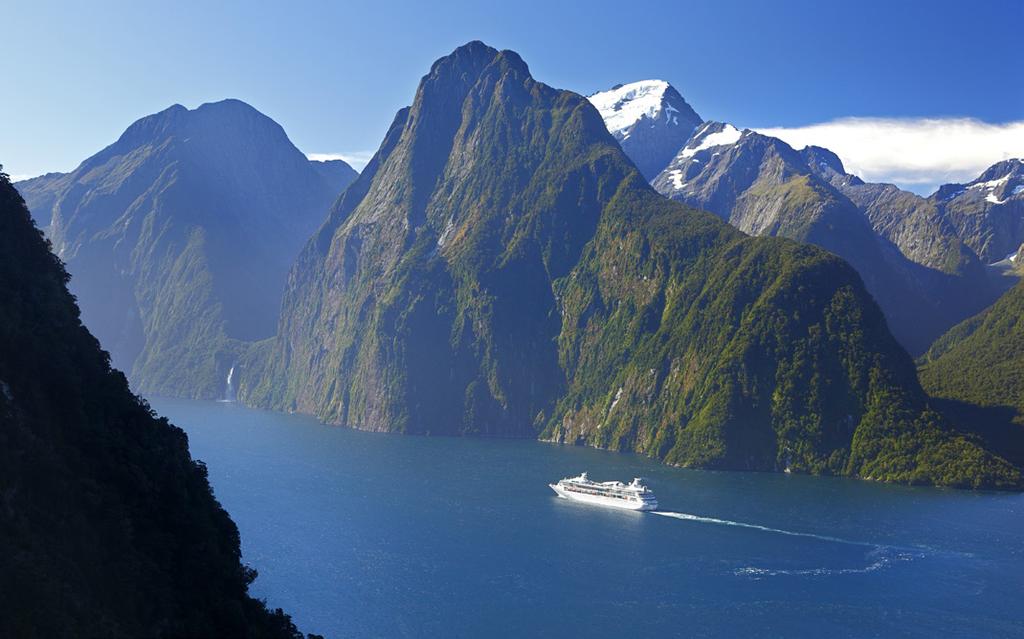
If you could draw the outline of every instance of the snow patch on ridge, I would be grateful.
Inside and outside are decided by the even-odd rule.
[[[979,182],[968,186],[967,188],[972,190],[979,189],[986,189],[988,192],[985,197],[985,201],[997,205],[1005,203],[1007,199],[1000,199],[995,193],[996,190],[1005,184],[1007,184],[1013,175],[1012,172],[1000,178],[983,182]],[[1018,194],[1024,190],[1024,184],[1016,186],[1009,194],[1004,194],[1004,198],[1008,198]]]
[[[682,157],[691,157],[700,151],[714,147],[735,144],[742,136],[743,133],[730,124],[726,124],[722,130],[718,132],[710,134],[700,140],[700,144],[695,147],[687,147],[681,153]]]
[[[994,180],[973,184],[968,188],[974,189],[985,188],[994,189],[1005,183],[1009,180],[1010,176],[1008,173],[1007,175],[1001,178]]]

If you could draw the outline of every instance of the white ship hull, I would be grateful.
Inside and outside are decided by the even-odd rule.
[[[650,502],[636,501],[598,495],[588,494],[571,491],[566,490],[557,484],[549,484],[553,491],[561,497],[567,499],[600,506],[639,511],[651,511],[656,510],[658,506],[657,501]]]

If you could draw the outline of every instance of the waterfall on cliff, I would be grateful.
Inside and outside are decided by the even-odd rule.
[[[233,379],[235,367],[233,365],[229,370],[226,380],[226,387],[223,401],[228,402],[234,402],[236,399],[236,390],[234,386]]]

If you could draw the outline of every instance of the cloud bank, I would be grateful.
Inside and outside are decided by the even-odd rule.
[[[905,119],[865,118],[843,118],[834,121],[794,128],[757,128],[758,132],[780,138],[798,150],[808,145],[823,146],[833,151],[840,157],[848,171],[870,182],[888,182],[921,194],[929,194],[943,183],[971,181],[992,164],[1008,158],[1024,158],[1024,120],[1002,124],[992,124],[969,118]]]
[[[352,152],[328,153],[307,153],[307,158],[313,161],[320,161],[343,160],[357,170],[361,172],[373,155],[375,151],[350,151]]]

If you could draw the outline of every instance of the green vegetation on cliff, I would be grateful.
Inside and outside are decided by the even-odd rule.
[[[715,217],[660,197],[629,162],[586,98],[537,83],[517,54],[471,43],[435,63],[421,83],[412,106],[398,114],[378,153],[304,250],[289,278],[278,336],[246,354],[239,396],[257,405],[312,413],[324,421],[366,429],[412,433],[528,436],[630,450],[686,466],[827,473],[894,481],[963,486],[1018,487],[1020,471],[951,429],[929,409],[911,360],[891,336],[881,313],[852,267],[824,251],[778,238],[749,238]],[[796,182],[782,197],[797,198],[807,190]]]
[[[0,549],[0,637],[300,637],[288,617],[279,611],[272,613],[246,593],[255,573],[241,564],[237,527],[213,497],[203,465],[190,459],[185,433],[155,415],[129,391],[124,375],[110,368],[109,358],[79,320],[78,307],[66,288],[68,275],[30,219],[26,206],[5,175],[0,172]]]
[[[838,258],[817,249],[782,240],[752,239],[639,189],[622,190],[610,205],[597,236],[561,292],[564,308],[560,355],[570,378],[569,392],[560,400],[543,438],[639,452],[682,466],[838,474],[901,482],[964,486],[1012,486],[1021,482],[1018,470],[946,428],[940,417],[927,408],[910,359],[889,334],[883,318],[853,270]]]
[[[921,361],[920,375],[922,384],[934,396],[990,407],[999,406],[1011,407],[1018,412],[1016,422],[1024,424],[1024,284],[1018,284],[1004,295],[991,307],[978,315],[963,322],[937,341]]]

